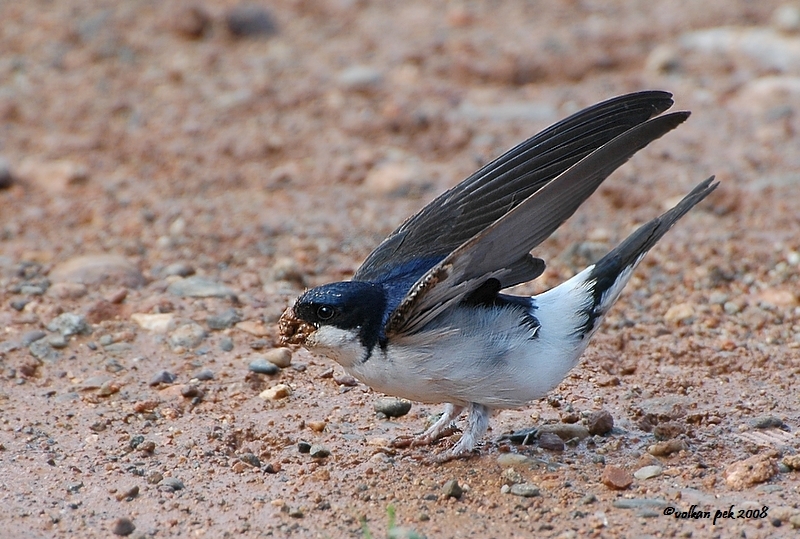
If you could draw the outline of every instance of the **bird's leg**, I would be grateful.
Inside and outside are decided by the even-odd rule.
[[[416,446],[425,445],[429,445],[438,440],[449,427],[452,422],[455,421],[464,409],[464,406],[457,406],[450,403],[447,403],[443,414],[435,423],[422,434],[414,438],[412,445]]]
[[[474,447],[476,442],[481,438],[488,428],[491,411],[488,407],[475,403],[471,403],[469,408],[468,425],[466,430],[458,442],[449,452],[452,457],[459,457],[470,453]]]

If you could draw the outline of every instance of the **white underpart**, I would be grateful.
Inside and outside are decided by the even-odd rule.
[[[604,293],[596,310],[599,314],[591,331],[580,332],[588,319],[588,310],[592,303],[594,282],[589,280],[593,265],[562,284],[533,298],[535,307],[530,312],[541,324],[535,331],[520,322],[520,312],[513,308],[457,307],[440,316],[416,334],[394,337],[386,349],[376,346],[369,358],[354,331],[324,326],[312,334],[305,346],[336,361],[349,373],[377,391],[425,403],[449,403],[445,416],[419,438],[433,441],[465,407],[469,407],[468,428],[453,451],[457,453],[469,452],[486,430],[491,410],[520,407],[545,395],[559,384],[576,364],[608,309],[617,299],[642,256],[620,274],[612,287]]]

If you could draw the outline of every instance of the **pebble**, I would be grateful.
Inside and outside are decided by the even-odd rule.
[[[159,484],[163,479],[163,475],[157,471],[153,471],[147,474],[146,479],[147,483],[155,485]]]
[[[211,370],[206,368],[198,372],[198,373],[193,377],[199,381],[208,381],[214,379],[214,372]]]
[[[687,443],[682,439],[676,439],[678,438],[655,443],[649,446],[647,450],[648,453],[654,456],[667,456],[673,453],[688,449]]]
[[[33,343],[43,338],[47,335],[44,331],[38,330],[27,331],[22,337],[21,340],[21,345],[24,347],[28,347]]]
[[[604,469],[601,478],[602,483],[611,489],[620,490],[627,489],[633,482],[633,476],[628,472],[622,468],[612,465],[607,465]]]
[[[189,322],[179,327],[171,333],[168,340],[171,347],[174,349],[181,347],[185,349],[193,349],[200,345],[207,335],[203,327],[195,322]]]
[[[147,283],[140,271],[124,257],[116,255],[100,254],[102,255],[90,255],[75,257],[55,266],[47,276],[54,282],[69,282],[80,283],[88,286],[105,284],[123,286],[127,288],[137,288]]]
[[[787,3],[780,6],[774,11],[771,20],[772,24],[779,30],[787,33],[800,32],[800,5]]]
[[[161,384],[170,384],[177,380],[177,376],[173,374],[166,370],[160,370],[150,379],[149,384],[151,386],[157,386]]]
[[[251,360],[248,366],[249,371],[260,374],[271,375],[277,374],[280,369],[274,364],[261,357]]]
[[[234,343],[231,337],[223,337],[220,341],[220,347],[223,351],[228,352],[232,351],[234,347]]]
[[[502,472],[501,477],[504,485],[510,486],[514,484],[522,483],[524,480],[523,476],[514,468],[507,468]]]
[[[626,509],[657,508],[663,508],[669,505],[666,500],[660,499],[621,498],[613,501],[612,506],[617,508]]]
[[[333,377],[334,380],[337,384],[349,387],[354,387],[358,385],[358,381],[353,377],[348,374],[344,373],[334,374]]]
[[[77,385],[78,390],[89,390],[98,389],[111,379],[107,376],[100,375],[98,376],[93,376],[86,379],[82,382]]]
[[[733,463],[726,469],[724,474],[726,483],[731,489],[740,490],[767,481],[778,473],[777,461],[776,460],[777,452],[770,451],[766,453],[755,455],[747,459]]]
[[[565,447],[564,441],[555,433],[548,432],[540,435],[538,439],[538,445],[543,449],[547,450],[560,452],[564,451]]]
[[[239,457],[241,461],[255,468],[261,468],[261,463],[257,456],[252,453],[244,453]]]
[[[288,348],[275,348],[264,353],[264,359],[280,368],[287,368],[291,365],[292,357],[292,351]]]
[[[660,423],[653,428],[653,434],[656,440],[661,441],[672,439],[684,434],[686,430],[684,425],[675,421],[668,421]]]
[[[695,316],[695,311],[693,305],[689,303],[680,303],[670,307],[664,315],[664,320],[671,323],[677,324],[690,322]]]
[[[277,33],[277,25],[272,14],[263,7],[255,4],[244,3],[233,7],[226,14],[225,21],[229,32],[234,36],[239,38],[254,37],[267,37]]]
[[[80,334],[88,335],[92,333],[92,329],[84,316],[79,314],[71,313],[63,313],[48,323],[46,327],[50,331],[59,333],[65,337]]]
[[[301,441],[297,443],[298,451],[302,454],[308,454],[310,451],[312,446],[309,442]]]
[[[781,418],[774,416],[762,416],[764,417],[755,418],[749,421],[751,426],[756,429],[769,429],[774,428],[785,429],[788,427]]]
[[[381,413],[388,417],[401,417],[409,413],[412,406],[411,402],[407,400],[394,397],[381,397],[376,400],[374,404],[374,409],[376,413]]]
[[[656,465],[651,465],[649,466],[645,466],[635,471],[633,475],[635,479],[642,480],[646,480],[661,475],[663,471],[663,467]]]
[[[138,486],[134,486],[127,489],[122,492],[117,493],[115,497],[118,501],[124,501],[122,500],[130,501],[134,499],[138,496],[140,490]]]
[[[192,399],[203,396],[203,392],[197,385],[191,384],[186,384],[181,387],[180,392],[182,397]]]
[[[587,419],[587,426],[589,434],[602,436],[611,432],[614,426],[614,420],[612,414],[604,409],[598,411],[592,412]]]
[[[240,314],[235,309],[231,308],[218,314],[210,316],[207,318],[206,322],[209,328],[213,330],[221,330],[233,327],[234,325],[242,320]]]
[[[540,436],[546,433],[552,433],[558,435],[562,440],[567,441],[575,439],[583,440],[589,436],[590,434],[586,426],[579,424],[554,423],[556,424],[546,424],[539,427],[539,436]]]
[[[169,265],[164,268],[161,273],[161,276],[166,277],[175,276],[184,277],[188,277],[195,274],[195,269],[187,263],[181,262],[177,262]]]
[[[534,497],[540,495],[540,489],[534,485],[529,483],[519,483],[510,486],[509,492],[513,495],[523,497]]]
[[[58,282],[49,287],[47,291],[47,295],[58,299],[80,299],[88,293],[87,287],[83,283],[62,282]]]
[[[380,70],[364,65],[355,65],[346,68],[339,73],[337,79],[339,83],[344,89],[354,91],[364,91],[372,89],[376,87],[382,82],[383,76]]]
[[[509,466],[513,467],[516,466],[523,466],[532,464],[534,462],[532,458],[525,455],[520,454],[516,453],[501,453],[497,458],[497,463],[504,467]]]
[[[443,494],[445,499],[450,498],[460,499],[463,494],[463,490],[455,479],[446,481],[442,489]]]
[[[291,393],[291,389],[288,385],[284,384],[277,384],[277,385],[267,389],[263,391],[259,394],[259,397],[264,400],[279,400],[288,397]]]
[[[175,281],[168,286],[167,291],[172,294],[181,297],[203,298],[214,297],[234,299],[237,297],[230,288],[202,276],[192,276]]]
[[[40,339],[30,344],[28,348],[31,354],[36,358],[43,361],[53,362],[58,360],[60,357],[59,353],[54,349],[46,339]]]
[[[313,444],[310,448],[309,453],[311,457],[320,459],[328,457],[331,453],[329,449],[324,446],[320,444]]]
[[[116,520],[113,525],[111,530],[114,535],[123,536],[127,536],[131,534],[136,529],[134,523],[128,518],[123,517]]]
[[[173,313],[160,313],[156,314],[144,313],[135,313],[131,315],[131,320],[144,330],[159,334],[164,334],[174,329],[175,327],[175,317]]]
[[[800,471],[800,454],[795,454],[793,455],[787,455],[782,459],[782,463],[791,470]]]
[[[212,25],[212,20],[210,16],[202,6],[194,4],[188,5],[177,5],[170,21],[172,29],[178,34],[190,39],[200,39],[210,32]]]
[[[55,349],[62,349],[68,346],[68,341],[65,336],[58,334],[47,337],[47,341],[49,345]]]
[[[161,486],[170,491],[174,491],[183,490],[185,487],[184,483],[180,480],[174,477],[165,477],[160,483]]]

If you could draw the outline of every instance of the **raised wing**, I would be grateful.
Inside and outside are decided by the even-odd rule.
[[[414,265],[417,278],[465,242],[502,217],[570,167],[616,137],[669,108],[673,103],[670,93],[661,91],[645,91],[616,97],[583,110],[557,123],[510,150],[434,200],[419,212],[407,220],[372,252],[354,275],[354,280],[367,281],[379,280],[399,266]],[[536,278],[545,269],[542,261],[529,257],[524,261],[519,257],[514,280],[524,282]]]
[[[413,333],[445,310],[460,302],[490,278],[505,284],[519,260],[529,256],[531,250],[554,232],[595,191],[602,181],[640,149],[676,127],[688,118],[689,112],[678,112],[653,119],[630,129],[594,151],[534,193],[502,217],[463,244],[419,279],[390,316],[386,326],[386,335],[401,333]]]

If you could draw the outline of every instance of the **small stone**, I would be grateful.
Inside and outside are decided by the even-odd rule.
[[[344,89],[354,91],[364,91],[372,89],[376,87],[381,83],[383,76],[379,70],[365,65],[355,65],[347,68],[340,72],[337,78],[339,83]]]
[[[211,31],[212,21],[210,16],[202,6],[194,4],[188,5],[177,5],[171,19],[171,25],[173,30],[177,33],[189,39],[200,39]]]
[[[190,322],[179,327],[171,333],[168,340],[170,345],[174,350],[178,348],[193,349],[200,345],[207,335],[206,331],[198,324],[194,322]]]
[[[230,308],[218,314],[210,316],[207,318],[206,322],[209,328],[213,330],[221,330],[233,327],[234,325],[242,320],[238,312],[234,309]]]
[[[501,453],[497,458],[497,463],[504,467],[511,466],[511,467],[518,466],[529,466],[533,462],[532,458],[525,455],[520,454],[516,453]]]
[[[795,454],[793,455],[787,455],[782,459],[782,463],[791,470],[800,471],[800,454]]]
[[[30,344],[28,348],[31,354],[36,358],[42,361],[54,362],[58,360],[60,357],[59,353],[49,344],[46,339],[40,339]]]
[[[682,303],[671,306],[664,315],[664,319],[668,322],[676,324],[689,322],[695,317],[695,311],[693,305],[688,303]]]
[[[765,417],[754,418],[749,422],[752,427],[756,429],[772,429],[770,428],[786,429],[787,427],[783,420],[781,418],[774,416],[763,416]]]
[[[255,468],[261,468],[261,463],[257,456],[252,453],[245,453],[239,457],[241,461]]]
[[[460,499],[463,494],[463,490],[455,479],[452,479],[445,482],[442,491],[445,498],[451,498]]]
[[[235,299],[236,297],[233,291],[228,287],[201,276],[191,276],[174,282],[168,286],[167,291],[172,294],[181,297],[205,298],[210,297],[215,297]]]
[[[292,351],[288,348],[275,348],[264,353],[264,359],[280,368],[287,368],[291,365],[292,357]]]
[[[288,397],[291,393],[291,389],[288,385],[284,384],[277,384],[277,385],[267,389],[263,391],[259,394],[259,397],[264,400],[271,400],[273,401],[282,399]]]
[[[588,494],[584,496],[578,501],[578,505],[588,505],[593,503],[597,501],[597,499],[596,495],[592,494]]]
[[[730,315],[734,315],[740,312],[741,308],[738,304],[732,301],[726,301],[723,305],[723,309],[726,314]]]
[[[617,466],[608,465],[604,468],[601,480],[604,485],[612,489],[619,490],[627,489],[633,482],[633,476],[624,469]]]
[[[160,472],[156,471],[153,471],[148,474],[147,473],[146,479],[147,483],[155,485],[159,483],[163,480],[163,476]]]
[[[535,485],[528,483],[519,483],[510,486],[509,493],[516,496],[525,497],[534,497],[540,495],[540,490]]]
[[[161,384],[170,384],[177,380],[177,376],[173,374],[166,370],[160,370],[150,379],[149,384],[151,386],[157,386]]]
[[[188,277],[195,274],[195,269],[190,265],[186,263],[182,262],[177,262],[166,266],[160,274],[164,277],[175,276],[184,277]]]
[[[203,369],[194,376],[194,378],[200,381],[208,381],[214,379],[214,372],[209,369]]]
[[[90,305],[86,312],[86,316],[88,321],[94,324],[98,324],[107,320],[112,320],[119,317],[122,313],[122,306],[118,304],[114,304],[105,300],[99,300]]]
[[[326,421],[309,421],[305,424],[314,432],[320,433],[323,432],[326,426]]]
[[[515,484],[522,483],[524,480],[523,476],[514,468],[506,468],[502,473],[501,477],[504,485],[510,486]]]
[[[574,424],[557,423],[553,424],[548,424],[540,426],[538,430],[540,436],[546,433],[552,433],[557,435],[566,442],[575,439],[582,440],[586,438],[590,435],[587,427],[580,424]]]
[[[55,349],[62,349],[68,347],[68,341],[66,337],[57,333],[56,335],[52,335],[47,338],[48,344]]]
[[[272,14],[262,6],[244,3],[231,8],[226,15],[225,19],[228,30],[233,36],[241,38],[250,37],[267,37],[277,33],[277,25]]]
[[[180,480],[174,477],[166,477],[161,481],[160,485],[171,491],[183,490],[185,487],[184,483]]]
[[[623,498],[612,501],[612,506],[617,508],[628,509],[639,509],[646,508],[655,509],[667,507],[668,501],[661,499],[656,499]]]
[[[309,453],[311,457],[320,459],[328,457],[331,453],[329,449],[322,445],[318,444],[313,444],[310,448]]]
[[[653,429],[653,434],[656,440],[661,441],[673,439],[685,433],[686,430],[683,424],[673,421],[668,421],[657,424]]]
[[[645,466],[637,470],[633,475],[635,479],[642,480],[646,480],[655,477],[659,476],[663,471],[663,467],[656,465],[649,466]]]
[[[309,442],[302,441],[297,443],[298,451],[302,454],[308,454],[310,451],[312,446]]]
[[[560,452],[564,451],[565,446],[563,441],[561,437],[554,433],[547,432],[541,434],[538,439],[538,444],[541,448],[546,450]]]
[[[376,400],[374,404],[374,409],[376,413],[382,413],[388,417],[401,417],[408,414],[412,406],[412,404],[409,400],[392,397],[381,397]]]
[[[57,282],[47,289],[47,295],[55,298],[64,300],[66,299],[70,299],[74,300],[79,299],[86,295],[88,292],[87,286],[81,283],[63,282]]]
[[[725,479],[728,486],[736,490],[740,490],[767,481],[778,473],[777,463],[776,459],[777,453],[773,451],[767,453],[756,455],[747,459],[733,463],[725,471]]]
[[[223,337],[220,341],[220,347],[223,351],[228,352],[232,351],[234,347],[234,343],[231,337]]]
[[[124,501],[122,500],[130,501],[134,499],[138,496],[140,490],[138,486],[134,486],[127,489],[122,492],[117,493],[115,497],[118,501]]]
[[[778,7],[773,13],[771,20],[772,24],[779,30],[787,33],[800,32],[800,5],[787,3]]]
[[[667,456],[673,453],[688,449],[688,446],[684,440],[676,438],[657,443],[649,446],[647,450],[651,455],[659,457],[660,456]]]
[[[135,313],[131,315],[131,320],[147,331],[159,334],[164,334],[174,329],[175,325],[174,318],[176,317],[171,313],[160,313],[156,314],[144,313]]]
[[[193,384],[187,384],[182,386],[180,391],[182,396],[185,398],[191,398],[189,399],[195,398],[199,396],[202,396],[202,392],[198,386]]]
[[[588,434],[602,436],[608,433],[613,429],[614,423],[614,419],[610,412],[603,410],[592,412],[587,419]]]
[[[261,357],[253,359],[249,362],[248,368],[250,371],[258,374],[273,375],[278,373],[280,369],[274,364]]]
[[[21,342],[22,347],[28,347],[33,343],[43,338],[47,335],[44,331],[38,330],[32,330],[22,335]]]
[[[120,536],[127,536],[131,534],[136,529],[134,523],[128,518],[118,518],[114,523],[112,527],[112,534]]]
[[[72,313],[63,313],[48,323],[47,328],[50,331],[59,333],[65,337],[80,334],[86,335],[92,333],[92,329],[83,315]]]
[[[345,373],[335,374],[334,373],[333,378],[336,383],[340,385],[350,387],[354,387],[358,385],[358,381],[353,377]]]
[[[129,288],[137,288],[145,284],[145,278],[137,268],[123,257],[116,255],[104,255],[89,255],[72,258],[54,267],[47,276],[54,282],[70,282],[79,283],[89,286],[93,285],[112,284]]]

